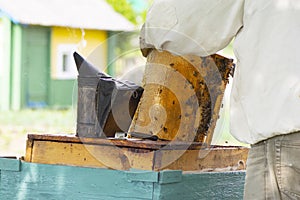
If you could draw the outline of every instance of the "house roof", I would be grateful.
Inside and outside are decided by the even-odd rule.
[[[103,0],[0,0],[0,10],[7,15],[10,19],[16,23],[24,24],[48,26],[58,26],[89,29],[119,31],[129,31],[134,29],[134,25],[124,17],[118,13],[107,3]]]

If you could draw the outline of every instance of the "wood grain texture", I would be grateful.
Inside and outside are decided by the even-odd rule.
[[[152,200],[153,184],[152,182],[141,182],[131,181],[129,180],[125,171],[99,169],[52,165],[48,165],[22,162],[21,172],[4,171],[0,171],[1,175],[0,180],[0,195],[1,199],[10,199],[23,200],[38,199],[42,200],[46,199],[65,200],[80,200],[84,199],[111,200],[121,199],[140,200]]]
[[[138,141],[116,140],[82,138],[82,140],[76,137],[64,136],[38,135],[29,135],[30,147],[26,153],[25,161],[37,163],[60,165],[66,165],[86,167],[107,168],[122,170],[128,170],[132,168],[136,169],[160,171],[166,169],[190,171],[212,171],[221,168],[225,168],[228,170],[242,170],[246,168],[245,164],[247,157],[248,149],[243,147],[224,147],[220,146],[210,147],[203,147],[201,143],[195,142],[191,144],[180,142],[169,143],[168,141]]]
[[[69,143],[63,143],[48,141],[34,141],[34,145],[32,151],[31,162],[40,163],[51,164],[55,164],[62,165],[68,163],[68,165],[92,167],[105,167],[105,165],[100,162],[93,156],[87,151],[86,147],[81,144]]]
[[[221,173],[210,173],[190,174],[186,174],[182,175],[182,181],[169,184],[154,184],[154,193],[153,200],[180,200],[184,199],[191,200],[208,200],[212,199],[229,200],[239,200],[243,199],[244,179],[245,172],[225,172]]]
[[[154,168],[156,170],[170,169],[174,170],[191,171],[217,171],[219,170],[228,171],[245,170],[248,151],[248,148],[213,148],[209,149],[192,150],[183,151],[177,150],[169,150],[157,152],[156,157],[156,162]],[[175,159],[179,156],[177,155],[181,155],[179,159]]]
[[[179,171],[175,171],[171,170],[158,172],[148,171],[124,171],[94,168],[88,168],[30,163],[22,161],[20,163],[20,171],[12,171],[0,170],[0,195],[1,199],[9,199],[28,200],[32,199],[79,200],[85,199],[110,200],[121,200],[125,199],[136,200],[183,200],[181,199],[196,200],[218,199],[227,200],[237,200],[242,199],[245,172],[200,173],[188,174],[184,174]],[[4,162],[8,161],[0,158],[0,162]]]
[[[11,171],[20,171],[20,160],[15,159],[11,158],[0,158],[0,170]]]
[[[27,134],[29,144],[28,146],[32,147],[34,141],[47,141],[73,143],[87,144],[104,145],[111,146],[126,147],[130,147],[146,149],[153,150],[158,150],[162,148],[169,149],[178,149],[180,150],[188,148],[189,149],[198,149],[202,148],[202,143],[197,142],[193,142],[189,143],[180,141],[162,141],[140,140],[135,140],[113,139],[90,138],[83,137],[79,137],[71,135],[61,135],[41,134]],[[231,148],[235,148],[235,146],[226,146],[214,145],[213,148],[225,148],[223,149]],[[205,144],[205,149],[207,146]]]
[[[30,162],[31,162],[32,153],[33,143],[34,139],[32,137],[31,139],[29,135],[28,134],[28,138],[26,142],[26,146],[25,159],[24,157],[25,161]]]

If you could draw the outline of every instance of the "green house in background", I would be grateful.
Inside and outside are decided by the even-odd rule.
[[[42,107],[61,108],[70,107],[72,103],[73,91],[77,74],[76,68],[72,56],[73,51],[77,51],[86,57],[89,57],[94,64],[104,69],[113,57],[113,42],[107,40],[114,31],[130,31],[134,29],[133,25],[103,0],[21,0],[0,0],[0,106],[0,110],[17,110],[25,108],[38,108]]]

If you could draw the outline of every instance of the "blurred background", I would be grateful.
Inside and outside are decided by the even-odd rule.
[[[141,85],[145,61],[139,50],[139,30],[146,17],[146,13],[153,0],[27,0],[20,1],[16,0],[0,0],[0,143],[0,156],[23,156],[25,152],[27,134],[31,133],[48,134],[74,134],[76,129],[77,72],[72,54],[76,51],[102,70],[114,77],[133,81]],[[224,104],[215,134],[214,143],[224,145],[244,145],[237,142],[229,133],[229,104],[230,84],[224,99]],[[232,51],[232,45],[218,53],[234,59]]]

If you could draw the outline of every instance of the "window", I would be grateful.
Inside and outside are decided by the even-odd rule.
[[[78,72],[77,74],[77,70],[74,59],[73,58],[73,52],[76,51],[76,44],[62,44],[58,46],[57,57],[57,74],[56,78],[61,79],[76,79]]]

